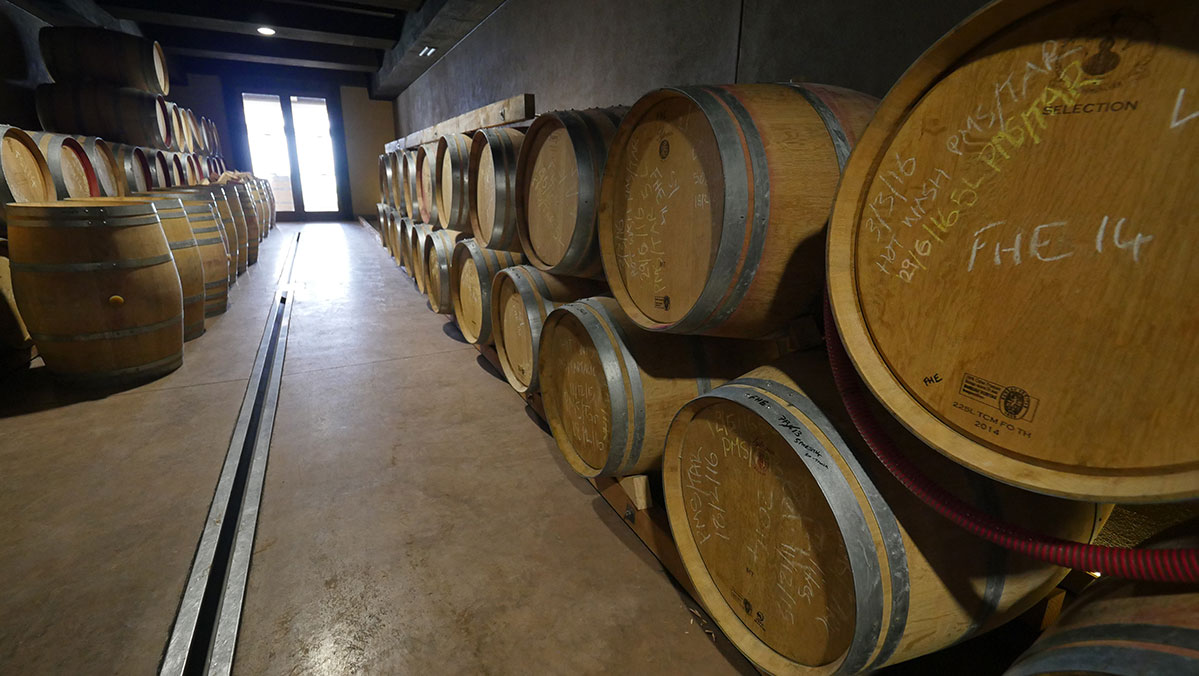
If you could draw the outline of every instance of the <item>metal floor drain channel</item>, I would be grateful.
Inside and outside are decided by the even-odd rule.
[[[273,311],[269,314],[228,450],[159,671],[161,676],[182,676],[196,674],[230,674],[247,581],[279,391],[291,311],[291,279],[300,237],[297,233],[283,262]]]

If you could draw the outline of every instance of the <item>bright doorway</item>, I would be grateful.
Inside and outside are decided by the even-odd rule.
[[[242,94],[242,105],[253,173],[270,181],[275,193],[279,211],[297,216],[335,217],[350,206],[342,203],[335,160],[329,105],[324,97],[246,92]]]

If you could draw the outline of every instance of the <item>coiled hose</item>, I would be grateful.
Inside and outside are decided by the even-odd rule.
[[[897,450],[870,410],[867,402],[872,395],[867,393],[847,354],[834,321],[830,302],[826,294],[824,302],[824,330],[834,379],[845,406],[859,433],[878,459],[903,485],[934,510],[960,527],[992,543],[1032,558],[1060,566],[1129,579],[1158,582],[1199,583],[1199,549],[1127,549],[1079,543],[1038,533],[1001,521],[961,500],[925,476],[907,457]]]

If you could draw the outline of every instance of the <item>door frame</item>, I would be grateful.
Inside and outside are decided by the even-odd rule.
[[[284,118],[284,125],[290,156],[293,192],[298,207],[303,205],[295,138],[292,124],[290,96],[319,97],[325,100],[330,123],[330,135],[333,146],[334,172],[337,184],[337,193],[340,210],[335,212],[279,212],[279,220],[288,221],[351,220],[353,212],[339,84],[334,82],[325,82],[292,78],[250,76],[222,77],[222,86],[230,130],[239,136],[230,147],[237,167],[252,167],[248,135],[242,99],[242,93],[278,95]]]

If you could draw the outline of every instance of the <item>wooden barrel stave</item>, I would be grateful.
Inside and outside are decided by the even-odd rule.
[[[40,30],[38,36],[40,49],[47,69],[56,81],[79,81],[90,80],[103,82],[120,87],[131,87],[163,96],[169,92],[169,78],[165,55],[159,43],[136,35],[96,27],[74,26],[46,26]]]
[[[436,144],[426,144],[418,148],[416,152],[417,194],[420,220],[436,229],[440,228],[440,222],[435,195],[438,184],[438,166],[436,160]]]
[[[513,128],[479,129],[473,136],[470,151],[468,184],[470,222],[475,238],[487,249],[519,252],[523,251],[517,229],[516,203],[517,199],[516,168],[524,133]]]
[[[14,291],[17,303],[47,367],[58,376],[85,383],[139,379],[165,374],[182,364],[183,309],[181,288],[167,240],[151,204],[118,204],[80,200],[76,202],[23,204],[11,206],[9,227]]]
[[[555,308],[564,303],[606,292],[606,285],[597,280],[552,275],[529,265],[516,265],[500,270],[493,279],[491,290],[492,335],[501,367],[509,384],[519,393],[539,391],[537,367],[539,347],[544,320]]]
[[[509,251],[502,251],[486,248],[480,245],[477,239],[464,239],[455,246],[450,282],[451,298],[455,320],[467,342],[478,345],[493,344],[491,311],[492,283],[499,270],[512,266],[524,264],[525,260],[522,254]]]
[[[523,250],[533,266],[553,273],[597,278],[603,275],[596,235],[596,218],[600,185],[610,144],[627,109],[622,108],[575,110],[541,114],[529,128],[519,154],[516,175],[518,232]]]
[[[437,184],[434,191],[434,197],[437,207],[438,221],[443,228],[461,231],[470,231],[469,210],[469,165],[471,138],[464,134],[448,134],[438,140],[435,160],[437,167]]]
[[[631,321],[613,298],[587,298],[558,307],[545,319],[536,363],[545,415],[560,452],[575,471],[584,477],[627,476],[661,469],[663,440],[671,420],[681,405],[756,366],[778,359],[786,351],[782,345],[769,341],[746,341],[646,332]]]
[[[30,136],[35,140],[46,159],[58,198],[62,199],[92,197],[99,196],[100,188],[96,174],[90,159],[80,143],[70,136],[44,132],[30,132]]]
[[[1135,502],[1199,498],[1199,451],[1185,430],[1199,407],[1199,368],[1193,337],[1199,304],[1189,252],[1199,246],[1199,231],[1187,225],[1199,202],[1184,177],[1195,173],[1197,147],[1199,124],[1184,122],[1182,81],[1199,66],[1199,6],[1165,0],[1138,2],[1135,18],[1114,3],[998,2],[975,14],[925,53],[890,90],[850,159],[832,211],[828,237],[829,296],[845,348],[871,391],[908,427],[940,451],[980,473],[1036,491],[1073,498]],[[1021,86],[997,99],[994,86],[1010,76]],[[1122,45],[1119,58],[1109,50],[1112,39]]]
[[[470,234],[455,230],[438,230],[430,234],[424,243],[425,277],[425,288],[431,309],[438,314],[453,314],[453,307],[451,292],[451,279],[454,248],[457,243],[468,238]]]
[[[862,673],[929,653],[988,630],[1020,614],[1050,592],[1066,571],[1004,551],[946,523],[888,473],[859,438],[842,406],[823,352],[795,354],[772,366],[763,367],[690,402],[676,416],[667,435],[663,470],[667,511],[685,565],[705,607],[739,649],[760,668],[772,673]],[[1047,498],[992,482],[948,462],[889,420],[887,425],[908,456],[941,485],[964,500],[1007,521],[1044,530],[1061,538],[1091,541],[1111,507]]]

